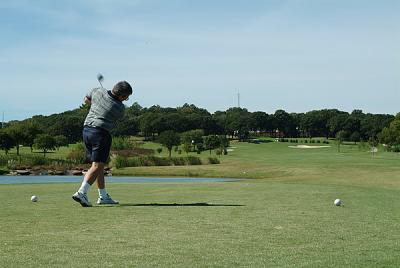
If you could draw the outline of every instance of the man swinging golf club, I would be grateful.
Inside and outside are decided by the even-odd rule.
[[[132,88],[129,83],[125,81],[121,81],[116,84],[113,89],[108,91],[102,87],[91,90],[85,97],[85,103],[90,104],[90,109],[84,123],[83,135],[83,139],[86,149],[87,156],[93,164],[85,175],[82,184],[76,193],[72,196],[73,200],[80,203],[84,207],[91,207],[92,205],[89,201],[87,194],[90,187],[96,180],[99,194],[97,204],[118,204],[119,202],[112,199],[105,189],[104,168],[106,162],[109,156],[112,139],[110,132],[115,127],[115,122],[123,117],[125,107],[122,101],[126,101],[132,93]],[[103,77],[99,74],[98,79],[101,85]]]

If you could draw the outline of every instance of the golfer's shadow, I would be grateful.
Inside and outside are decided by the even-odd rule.
[[[202,203],[146,203],[148,204],[144,203],[143,204],[139,203],[138,204],[132,203],[123,203],[118,205],[121,207],[178,207],[182,206],[186,207],[195,206],[206,206],[215,207],[219,206],[228,207],[236,207],[243,206],[245,205],[233,204],[211,204],[204,202],[200,202]]]

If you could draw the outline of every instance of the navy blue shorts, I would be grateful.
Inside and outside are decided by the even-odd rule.
[[[86,149],[87,159],[93,162],[97,162],[106,163],[108,159],[112,140],[111,136],[108,131],[104,130],[104,129],[85,126],[83,130],[83,139]]]

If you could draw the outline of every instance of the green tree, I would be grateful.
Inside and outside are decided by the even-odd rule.
[[[50,135],[46,134],[40,134],[35,138],[34,145],[35,148],[43,150],[44,156],[45,157],[48,150],[55,150],[56,148],[56,141],[54,137]]]
[[[196,150],[196,145],[203,142],[202,136],[203,138],[204,134],[204,131],[201,129],[195,129],[197,130],[192,130],[185,132],[181,134],[181,139],[184,146],[184,149],[187,153]]]
[[[227,149],[229,146],[229,139],[225,136],[227,135],[220,135],[218,136],[219,142],[219,147],[221,154],[227,154]]]
[[[254,125],[253,120],[252,116],[251,118],[251,113],[246,109],[239,108],[235,107],[236,108],[231,108],[226,111],[226,119],[225,124],[226,134],[233,136],[231,137],[236,136],[238,137],[240,141],[246,140],[248,138],[251,124],[252,125]]]
[[[58,151],[59,149],[59,148],[63,146],[67,146],[69,145],[67,137],[66,137],[63,135],[59,135],[54,137],[56,143],[55,146],[57,149]]]
[[[379,142],[386,145],[388,151],[391,151],[392,148],[397,145],[400,144],[400,132],[395,130],[395,129],[387,127],[385,127],[378,135]]]
[[[169,157],[171,157],[171,153],[173,146],[181,145],[180,144],[180,135],[176,132],[172,130],[168,130],[163,132],[158,136],[158,142],[167,148],[169,152]]]
[[[215,135],[204,136],[204,144],[207,150],[208,149],[210,152],[211,155],[212,150],[220,146],[220,140],[219,136]]]
[[[348,113],[340,113],[330,118],[327,122],[327,127],[331,136],[336,137],[337,132],[338,132],[341,130],[343,130],[344,124],[349,116]]]
[[[14,146],[14,142],[12,138],[6,131],[2,130],[0,130],[0,149],[5,151],[6,154],[8,154],[8,151]]]
[[[354,142],[354,144],[357,144],[355,143],[360,141],[360,133],[357,131],[353,132],[350,136],[350,140]]]
[[[139,119],[139,126],[142,133],[146,139],[150,138],[154,139],[154,135],[157,131],[157,130],[156,126],[158,121],[160,121],[160,114],[155,113],[151,112],[147,112],[143,114],[142,114]]]
[[[20,123],[24,129],[24,135],[22,144],[26,146],[30,147],[32,153],[33,149],[34,140],[38,134],[42,133],[42,131],[41,131],[36,123],[30,120],[29,121],[25,121]]]
[[[398,147],[400,144],[400,113],[398,113],[392,122],[391,122],[389,127],[386,127],[377,135],[380,142],[386,144],[388,149],[389,150],[390,150],[394,147]]]
[[[340,147],[344,140],[347,135],[345,131],[344,130],[340,130],[342,131],[337,132],[336,136],[336,140],[338,147],[338,152],[340,152]]]
[[[258,111],[251,114],[252,119],[250,128],[254,131],[260,131],[262,132],[267,131],[271,131],[273,128],[272,122],[270,119],[268,114],[264,112],[260,111]]]
[[[297,131],[296,130],[296,124],[292,114],[290,114],[283,110],[276,110],[273,116],[274,120],[274,128],[279,130],[279,132],[283,132],[284,137],[285,136],[295,136]]]
[[[6,131],[10,137],[11,137],[14,142],[13,143],[16,148],[17,153],[18,157],[20,154],[19,152],[20,144],[21,146],[24,142],[25,138],[25,134],[23,125],[18,123],[14,123],[16,124],[12,124],[10,127],[6,128]]]

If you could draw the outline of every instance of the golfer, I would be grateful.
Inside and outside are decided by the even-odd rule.
[[[84,207],[91,207],[92,205],[89,201],[87,194],[90,186],[96,181],[98,189],[99,197],[96,204],[118,204],[119,202],[112,199],[105,189],[104,168],[106,162],[109,156],[112,140],[110,132],[115,127],[115,122],[123,117],[125,107],[122,101],[127,101],[132,92],[132,88],[127,81],[122,81],[117,83],[111,91],[101,88],[96,88],[86,95],[85,102],[90,105],[90,109],[84,123],[83,135],[83,139],[86,149],[87,157],[92,162],[92,166],[85,175],[82,184],[76,193],[72,196],[73,200],[80,203]]]

